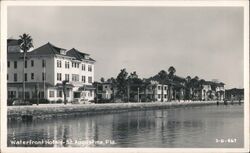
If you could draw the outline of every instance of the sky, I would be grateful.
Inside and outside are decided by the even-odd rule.
[[[197,76],[201,79],[209,80],[216,79],[225,83],[227,88],[243,88],[244,59],[243,42],[243,8],[237,7],[130,7],[118,6],[114,7],[106,6],[73,6],[69,7],[51,6],[8,6],[8,38],[16,38],[23,33],[27,33],[32,36],[35,48],[49,42],[59,47],[67,49],[75,48],[83,52],[90,54],[92,58],[96,60],[95,67],[95,80],[99,81],[101,77],[108,78],[117,76],[121,69],[125,68],[129,73],[135,71],[142,78],[147,78],[156,74],[161,70],[167,71],[170,66],[174,66],[176,70],[176,75],[184,77],[190,76],[193,77]]]

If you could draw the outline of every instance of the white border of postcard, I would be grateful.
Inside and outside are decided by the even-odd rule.
[[[121,152],[119,153],[128,152],[143,152],[147,153],[156,152],[158,153],[163,152],[249,152],[249,38],[249,3],[247,0],[227,1],[213,1],[209,0],[197,1],[135,1],[59,1],[12,1],[9,0],[5,1],[1,1],[1,50],[0,54],[1,60],[1,76],[0,74],[1,82],[1,90],[0,94],[1,98],[1,152],[5,153],[12,152],[17,152],[21,153],[25,152],[58,152],[62,153],[75,152],[85,152],[83,153],[92,152],[98,153],[105,152]],[[194,7],[192,6],[201,7],[207,6],[216,7],[220,6],[231,7],[244,7],[244,91],[245,95],[244,100],[244,131],[245,135],[244,142],[244,148],[177,148],[112,148],[40,148],[33,148],[21,147],[17,148],[11,147],[7,147],[7,109],[5,101],[7,100],[7,90],[6,73],[7,69],[6,62],[7,61],[6,54],[7,46],[6,42],[7,38],[7,10],[8,6],[42,6],[40,5],[47,6],[115,6],[132,6],[142,7],[146,6],[157,7],[179,7],[177,6],[186,7]]]

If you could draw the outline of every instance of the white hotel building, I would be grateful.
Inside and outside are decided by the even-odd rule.
[[[8,68],[7,75],[8,99],[17,98],[22,98],[23,86],[23,79],[25,80],[25,95],[26,99],[31,99],[39,97],[47,99],[51,101],[63,100],[62,81],[66,80],[70,81],[66,85],[67,90],[66,94],[66,98],[69,102],[72,101],[87,101],[94,100],[94,88],[92,84],[94,80],[94,65],[95,61],[87,54],[79,51],[73,48],[69,50],[54,46],[50,43],[48,43],[31,51],[27,53],[27,57],[25,63],[25,74],[23,78],[23,54],[20,49],[18,45],[17,40],[13,39],[8,40],[7,66]]]

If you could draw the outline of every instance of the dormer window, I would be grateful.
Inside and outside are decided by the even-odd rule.
[[[61,49],[60,52],[60,54],[65,55],[66,55],[66,50],[65,49]]]
[[[85,59],[89,59],[89,55],[85,55]]]

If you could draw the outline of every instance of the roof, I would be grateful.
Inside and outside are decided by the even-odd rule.
[[[62,83],[57,83],[56,86],[58,88],[62,88],[63,87]],[[66,88],[71,88],[75,87],[71,84],[66,84],[66,86],[65,84]]]
[[[32,55],[62,55],[60,51],[62,51],[60,50],[66,51],[66,49],[58,47],[54,45],[49,42],[29,52],[27,52],[27,56]],[[75,58],[77,60],[86,60],[95,62],[95,60],[89,57],[88,58],[89,54],[85,53],[82,52],[74,48],[68,50],[64,56],[67,56]],[[15,52],[15,53],[8,52],[8,58],[20,58],[21,55],[22,57],[22,53]],[[19,43],[18,42],[18,40],[14,39],[8,39],[8,43],[13,44]]]
[[[43,82],[25,82],[25,86],[28,87],[34,87],[38,85],[39,85],[39,88],[42,88],[44,84]],[[9,87],[13,87],[11,86],[18,87],[16,86],[22,87],[23,85],[23,83],[21,82],[16,82],[12,83],[7,83],[8,88]],[[48,87],[53,87],[53,85],[49,83],[45,82],[45,86]]]
[[[29,52],[30,55],[53,55],[60,54],[60,50],[65,50],[65,49],[55,46],[49,42],[48,43],[33,50],[34,51]]]
[[[226,90],[227,93],[244,93],[244,89],[233,88],[231,89]]]
[[[7,57],[7,58],[16,59],[21,59],[19,58],[23,57],[23,53],[21,52],[8,52]]]
[[[17,39],[7,39],[7,46],[18,46],[19,44]]]
[[[210,81],[206,81],[205,80],[204,85],[210,85],[219,86],[223,86],[226,85],[222,82],[217,83],[217,82]]]
[[[187,80],[185,78],[175,75],[173,79],[174,81],[185,82]]]
[[[71,49],[68,51],[67,51],[66,55],[69,56],[76,58],[78,60],[82,60],[83,59],[92,61],[96,61],[91,58],[86,58],[90,55],[86,53],[84,53],[74,48]]]
[[[84,85],[80,87],[79,90],[83,91],[84,90],[89,90],[93,89],[91,90],[97,89],[92,85]]]

